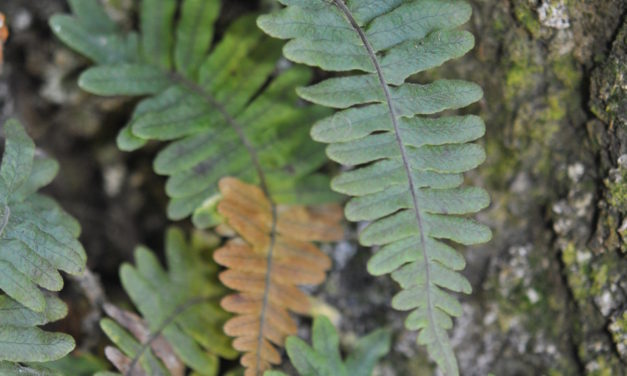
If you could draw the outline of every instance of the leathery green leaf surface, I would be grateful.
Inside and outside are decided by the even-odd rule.
[[[483,92],[476,84],[459,80],[441,80],[424,84],[406,82],[410,76],[463,56],[475,45],[471,33],[457,29],[471,18],[471,6],[464,1],[452,0],[310,0],[280,0],[286,7],[273,14],[261,16],[257,24],[271,36],[289,40],[283,52],[288,59],[330,71],[346,73],[297,90],[303,99],[339,110],[334,114],[317,122],[310,133],[315,140],[328,144],[327,155],[332,159],[351,168],[332,180],[332,189],[353,197],[345,207],[348,220],[371,222],[360,235],[361,244],[382,246],[368,264],[368,270],[375,275],[390,273],[403,289],[391,302],[396,309],[411,311],[406,322],[407,329],[420,331],[418,339],[446,375],[459,375],[459,369],[446,331],[454,325],[451,318],[461,315],[461,306],[451,293],[471,293],[471,286],[460,272],[466,262],[451,243],[469,245],[487,242],[491,237],[491,230],[466,216],[489,206],[489,196],[482,188],[462,187],[464,173],[477,167],[487,158],[482,146],[475,142],[483,136],[485,127],[481,119],[472,115],[456,116],[449,113],[481,100]],[[317,364],[314,355],[303,351],[302,364]]]
[[[208,259],[205,253],[211,251],[199,243],[194,246],[187,242],[182,231],[172,227],[166,234],[166,258],[168,269],[164,269],[154,253],[145,247],[138,247],[135,252],[135,265],[123,264],[120,270],[121,283],[142,317],[114,308],[106,308],[111,318],[102,320],[100,325],[117,348],[108,351],[118,354],[115,358],[129,359],[124,364],[134,362],[138,373],[141,369],[148,374],[165,374],[167,356],[175,358],[201,375],[209,376],[218,375],[219,357],[234,359],[238,354],[230,345],[230,340],[221,329],[229,315],[219,305],[220,299],[226,292],[217,279],[218,266]],[[163,343],[157,346],[157,341],[166,341],[169,353],[163,354]],[[138,335],[137,327],[141,327],[143,335]],[[129,325],[129,321],[141,322]],[[127,320],[130,315],[134,320]]]
[[[45,362],[60,359],[73,350],[75,343],[71,336],[60,333],[47,332],[37,327],[63,318],[68,313],[65,304],[45,290],[58,291],[64,286],[60,271],[76,275],[81,274],[85,269],[86,253],[77,239],[81,231],[78,223],[53,200],[36,192],[49,183],[56,175],[58,168],[56,161],[36,153],[34,144],[21,124],[13,119],[4,124],[5,147],[0,168],[0,290],[4,293],[0,295],[0,369],[17,369],[16,363],[29,362]]]
[[[85,90],[98,95],[146,96],[137,105],[130,121],[119,133],[118,144],[121,149],[129,151],[139,149],[151,140],[168,141],[155,160],[155,171],[168,177],[166,192],[171,199],[168,208],[168,216],[176,221],[191,216],[196,227],[205,228],[218,224],[219,219],[214,213],[218,179],[231,175],[251,183],[260,183],[259,169],[262,170],[272,198],[278,203],[316,204],[337,201],[340,197],[331,190],[327,176],[313,173],[326,161],[323,147],[311,140],[308,134],[312,123],[330,113],[327,109],[315,106],[303,106],[294,89],[305,84],[311,79],[311,71],[302,67],[285,68],[276,65],[281,55],[282,43],[263,34],[255,25],[255,15],[247,15],[233,22],[214,44],[214,24],[220,12],[220,0],[189,0],[177,1],[145,0],[141,2],[139,33],[124,33],[110,20],[102,20],[90,27],[91,21],[105,14],[98,0],[84,0],[73,5],[74,16],[56,15],[51,19],[51,26],[56,35],[73,49],[93,60],[97,64],[80,75],[79,85]]]

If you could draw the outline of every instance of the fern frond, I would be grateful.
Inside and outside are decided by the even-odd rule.
[[[0,362],[0,375],[12,376],[16,375],[35,376],[67,376],[60,371],[45,367],[49,363],[44,363],[44,366],[36,363],[25,364],[5,362]]]
[[[229,316],[219,305],[219,300],[226,292],[217,279],[218,266],[210,260],[211,256],[206,254],[206,246],[187,245],[183,233],[177,229],[170,229],[166,236],[166,258],[168,270],[164,270],[153,252],[143,247],[138,247],[135,253],[136,267],[125,263],[119,271],[123,286],[140,313],[141,317],[109,305],[105,308],[111,319],[101,320],[101,327],[118,348],[108,347],[106,355],[118,369],[126,375],[144,374],[149,375],[175,375],[185,364],[201,375],[218,375],[218,356],[233,360],[238,354],[229,346],[230,339],[222,333],[222,326]]]
[[[74,349],[75,344],[73,338],[67,334],[47,332],[37,327],[65,318],[67,314],[67,307],[62,301],[55,297],[47,294],[44,301],[46,306],[42,312],[36,312],[29,309],[5,295],[0,295],[0,370],[20,369],[19,363],[38,362],[46,362],[60,359]],[[7,278],[3,274],[0,278]]]
[[[342,361],[339,346],[339,337],[335,328],[328,318],[321,316],[315,318],[312,333],[312,347],[297,337],[290,336],[286,342],[286,348],[291,361],[298,371],[300,376],[371,376],[377,362],[390,351],[391,334],[388,330],[379,329],[358,340],[353,351],[348,356],[346,361]],[[264,376],[286,376],[281,372],[266,372]]]
[[[362,245],[382,247],[367,265],[373,275],[390,273],[403,289],[392,301],[393,308],[412,311],[406,321],[407,328],[420,331],[418,340],[447,375],[458,375],[458,367],[446,332],[452,325],[451,317],[461,315],[461,306],[449,292],[471,293],[471,285],[459,272],[465,265],[464,259],[446,241],[467,245],[487,242],[491,237],[490,229],[463,216],[481,210],[489,204],[488,194],[480,188],[462,188],[463,173],[476,167],[485,160],[484,148],[472,142],[484,135],[484,123],[477,116],[426,116],[471,105],[482,97],[482,89],[475,84],[456,80],[440,80],[424,85],[405,82],[409,76],[463,55],[473,47],[474,39],[470,33],[455,29],[469,19],[472,9],[466,2],[454,0],[397,0],[383,1],[361,0],[279,0],[287,7],[274,14],[258,18],[258,25],[272,36],[292,40],[284,47],[284,54],[291,60],[333,71],[362,72],[329,79],[298,91],[303,98],[315,103],[342,110],[316,124],[311,133],[315,140],[331,144],[327,149],[328,156],[339,163],[357,167],[333,180],[332,189],[355,197],[348,204],[345,211],[349,221],[373,221],[360,235]]]
[[[218,206],[219,213],[224,216],[228,225],[239,237],[232,240],[213,254],[216,262],[230,269],[220,274],[220,280],[227,286],[240,292],[222,299],[222,306],[228,311],[239,315],[226,322],[224,329],[227,334],[236,337],[232,346],[245,353],[240,362],[247,368],[245,376],[259,376],[273,364],[280,363],[281,356],[273,345],[283,347],[286,336],[297,333],[297,325],[288,312],[307,314],[310,310],[309,297],[296,286],[303,285],[316,285],[325,281],[325,273],[331,266],[330,258],[310,242],[315,241],[334,241],[342,238],[341,212],[338,206],[328,206],[312,209],[301,206],[284,206],[274,207],[260,188],[244,183],[234,178],[224,178],[218,183],[223,197]]]
[[[5,147],[0,168],[0,288],[6,295],[0,294],[0,370],[20,370],[19,362],[45,362],[62,358],[74,348],[74,340],[67,334],[45,332],[37,327],[64,318],[68,311],[64,303],[39,287],[51,291],[59,291],[64,286],[59,270],[72,274],[80,274],[85,270],[86,253],[77,239],[81,230],[78,223],[53,200],[36,192],[41,188],[51,182],[58,170],[57,162],[52,159],[36,154],[35,146],[20,123],[10,119],[4,125]]]
[[[218,15],[220,2],[216,0],[183,0],[180,9],[180,18],[175,20],[177,0],[143,0],[140,15],[141,34],[139,46],[135,34],[124,35],[114,27],[92,29],[86,24],[103,10],[79,12],[76,4],[86,2],[95,8],[98,0],[76,0],[72,3],[76,17],[57,15],[50,20],[53,31],[72,48],[91,58],[98,64],[81,75],[79,85],[89,92],[101,95],[149,95],[136,108],[131,120],[118,136],[118,145],[125,150],[135,150],[150,140],[172,141],[158,155],[154,163],[155,172],[168,176],[166,191],[171,198],[168,212],[170,219],[181,219],[191,214],[196,225],[203,228],[215,225],[215,196],[218,192],[217,182],[224,176],[235,176],[246,181],[267,186],[273,200],[279,203],[318,203],[336,200],[337,196],[330,190],[326,176],[314,173],[325,161],[323,149],[308,138],[309,124],[327,115],[327,110],[316,106],[300,107],[294,89],[310,81],[311,71],[301,68],[278,70],[276,64],[281,54],[281,44],[265,36],[255,25],[254,16],[246,16],[234,22],[208,54],[213,34],[212,26]],[[133,51],[126,54],[115,51]]]

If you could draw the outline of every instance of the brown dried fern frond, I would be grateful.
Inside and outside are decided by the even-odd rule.
[[[285,337],[297,333],[297,325],[289,312],[307,314],[310,310],[310,298],[297,287],[303,285],[316,285],[322,283],[331,264],[329,257],[314,245],[312,241],[330,242],[342,239],[343,232],[340,222],[342,215],[340,206],[325,206],[314,208],[299,206],[274,206],[260,188],[246,184],[234,178],[223,178],[218,185],[223,196],[218,208],[219,213],[224,216],[228,225],[238,236],[214,253],[215,261],[229,269],[220,274],[220,280],[238,293],[225,297],[221,303],[224,309],[237,315],[226,323],[224,329],[227,334],[236,338],[233,344],[234,348],[245,353],[240,362],[246,367],[246,376],[259,376],[273,364],[279,364],[282,358],[275,346],[284,347]]]

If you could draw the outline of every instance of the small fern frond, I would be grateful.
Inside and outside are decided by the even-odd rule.
[[[349,72],[353,74],[332,78],[310,87],[299,89],[301,97],[315,103],[342,110],[315,125],[311,133],[315,140],[331,144],[327,149],[327,155],[336,162],[357,167],[335,178],[331,185],[336,191],[354,196],[345,209],[348,220],[373,222],[360,234],[360,242],[367,246],[382,246],[367,266],[373,275],[390,273],[403,289],[392,301],[393,308],[412,311],[406,322],[407,328],[420,331],[418,342],[427,346],[429,353],[447,375],[458,375],[458,367],[446,332],[452,325],[451,316],[461,315],[461,306],[448,291],[470,293],[471,285],[459,272],[465,265],[464,259],[446,241],[467,245],[487,242],[492,232],[486,227],[463,216],[481,210],[489,204],[488,194],[481,188],[462,188],[463,173],[476,167],[484,161],[485,153],[481,146],[472,142],[483,136],[485,129],[482,120],[475,116],[426,116],[471,105],[482,97],[482,90],[477,84],[455,80],[440,80],[424,85],[405,82],[409,76],[463,55],[473,47],[474,39],[470,33],[455,29],[470,19],[471,7],[466,2],[455,0],[405,0],[383,1],[361,0],[279,0],[287,7],[277,13],[258,18],[258,25],[272,36],[291,40],[284,48],[284,55],[292,60],[332,71]]]
[[[63,280],[59,271],[77,275],[85,271],[86,253],[77,239],[81,230],[78,223],[53,200],[36,192],[52,181],[58,170],[57,162],[36,152],[34,144],[20,123],[10,119],[4,125],[5,147],[0,168],[0,288],[6,295],[0,294],[0,371],[13,372],[27,369],[16,363],[46,362],[62,358],[74,348],[74,340],[67,334],[45,332],[37,327],[64,318],[68,309],[62,301],[40,288],[52,291],[60,291],[63,286]]]
[[[335,328],[328,318],[321,316],[315,318],[312,333],[312,347],[297,337],[292,336],[287,339],[286,344],[287,352],[292,363],[298,371],[300,376],[371,376],[378,361],[390,351],[391,337],[389,330],[379,329],[358,340],[353,351],[349,353],[345,361],[341,360],[339,337]],[[287,376],[283,373],[268,371],[263,376]]]
[[[45,298],[45,308],[41,313],[31,310],[5,295],[0,295],[0,374],[18,374],[22,366],[18,363],[28,363],[33,362],[38,363],[47,362],[59,359],[70,353],[75,348],[75,342],[71,336],[61,333],[46,332],[38,327],[64,318],[67,314],[67,307],[60,299],[46,293]],[[0,279],[7,278],[3,274]]]
[[[219,183],[222,199],[218,206],[219,213],[225,217],[227,226],[238,236],[214,253],[216,262],[230,269],[220,274],[220,281],[239,293],[223,298],[222,305],[225,309],[238,315],[227,322],[224,328],[226,334],[237,337],[232,346],[245,353],[240,362],[247,368],[245,376],[259,376],[273,364],[280,364],[281,356],[273,345],[282,347],[287,336],[296,333],[298,327],[288,312],[306,314],[310,312],[310,301],[306,294],[297,287],[301,285],[318,285],[326,279],[325,273],[331,266],[330,258],[310,242],[315,241],[335,241],[341,239],[343,232],[340,225],[341,211],[338,206],[326,206],[312,209],[301,206],[280,206],[275,209],[260,188],[246,184],[234,178],[223,178]]]
[[[118,348],[108,347],[106,354],[110,361],[125,375],[172,375],[183,374],[185,364],[201,375],[218,375],[218,356],[233,360],[238,355],[229,344],[230,339],[222,333],[222,326],[229,316],[219,305],[219,300],[226,292],[217,279],[218,266],[212,261],[206,246],[191,246],[186,243],[183,233],[177,229],[169,229],[166,238],[166,256],[168,271],[164,270],[153,252],[143,247],[138,247],[135,253],[136,267],[125,263],[119,271],[123,286],[140,313],[141,317],[109,305],[105,308],[111,319],[102,319],[101,327]]]
[[[155,172],[168,176],[166,191],[171,198],[168,214],[171,219],[182,219],[191,214],[197,227],[204,228],[215,225],[215,196],[218,192],[217,182],[224,176],[235,176],[249,182],[267,186],[273,200],[278,203],[318,203],[336,200],[337,196],[328,187],[328,178],[314,173],[325,161],[323,149],[308,138],[309,124],[329,114],[326,109],[316,106],[301,106],[293,90],[311,80],[311,71],[302,68],[276,69],[281,53],[281,43],[267,37],[256,27],[253,16],[244,16],[230,26],[209,54],[213,34],[212,25],[218,16],[220,0],[183,0],[179,12],[175,0],[143,0],[141,4],[139,46],[135,34],[122,35],[115,27],[89,28],[89,20],[99,16],[104,10],[79,11],[76,4],[85,2],[96,8],[97,0],[76,0],[72,3],[76,17],[57,15],[50,20],[53,31],[72,48],[91,58],[98,64],[81,75],[79,85],[85,90],[98,95],[112,95],[151,96],[139,102],[130,122],[120,133],[117,144],[124,150],[135,150],[150,140],[172,141],[157,156],[154,164]],[[126,55],[115,51],[135,51]]]
[[[63,42],[98,64],[116,64],[124,62],[139,62],[139,39],[137,33],[124,34],[110,18],[101,5],[99,1],[89,0],[68,0],[69,4],[76,18],[66,15],[54,15],[51,19],[51,24],[53,31]]]

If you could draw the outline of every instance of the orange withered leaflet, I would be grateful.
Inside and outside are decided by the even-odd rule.
[[[6,23],[6,19],[4,14],[0,12],[0,72],[1,70],[3,59],[3,46],[7,39],[9,35],[9,31],[7,26]]]

